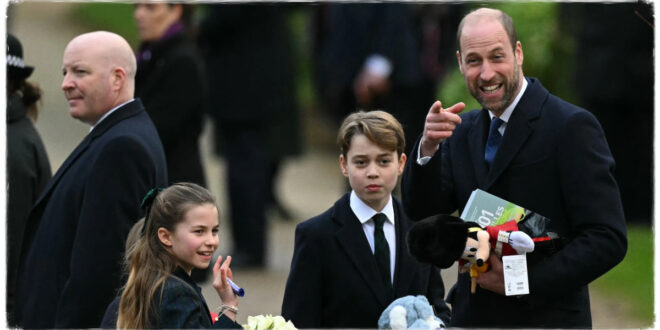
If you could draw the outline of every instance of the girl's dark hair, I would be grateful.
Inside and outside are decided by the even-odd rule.
[[[7,79],[7,87],[8,95],[11,95],[16,92],[20,93],[22,101],[28,112],[27,115],[31,118],[36,121],[38,116],[38,111],[37,102],[41,100],[42,92],[40,87],[36,83],[32,83],[25,80],[15,80]]]
[[[174,272],[178,264],[174,256],[164,247],[158,236],[158,228],[164,228],[173,233],[177,224],[183,221],[187,211],[196,206],[207,204],[217,205],[213,196],[207,189],[193,183],[177,183],[160,192],[155,198],[149,212],[143,224],[146,228],[143,235],[139,237],[133,245],[127,247],[124,266],[129,275],[121,297],[117,322],[117,329],[140,329],[158,326],[150,323],[157,315],[157,311],[151,311],[154,306],[153,299],[158,290],[162,290],[169,275]]]

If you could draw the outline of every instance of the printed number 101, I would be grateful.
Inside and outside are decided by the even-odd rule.
[[[489,226],[492,222],[494,215],[492,212],[488,212],[487,210],[482,210],[481,213],[482,213],[480,217],[477,219],[477,223],[482,227],[484,227]]]

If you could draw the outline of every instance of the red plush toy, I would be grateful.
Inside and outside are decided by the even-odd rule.
[[[472,278],[471,293],[476,292],[476,278],[481,272],[485,272],[488,268],[487,260],[492,248],[497,256],[528,253],[534,251],[534,240],[527,234],[519,230],[516,221],[512,220],[502,225],[482,228],[475,222],[465,222],[459,218],[448,215],[436,215],[414,223],[408,234],[408,245],[410,253],[420,262],[432,263],[441,268],[449,268],[457,259],[459,263],[459,272],[463,273],[469,271]]]

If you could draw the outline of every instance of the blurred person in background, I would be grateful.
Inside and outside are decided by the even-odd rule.
[[[178,3],[156,2],[136,3],[134,10],[134,17],[140,40],[140,45],[137,53],[136,94],[142,101],[158,132],[164,148],[168,169],[168,180],[170,184],[180,182],[194,182],[206,188],[207,184],[201,158],[199,140],[202,132],[206,97],[203,62],[196,45],[192,41],[192,18],[195,6]],[[196,282],[202,282],[208,279],[210,271],[194,269],[192,277]]]
[[[203,76],[203,60],[200,56],[194,43],[188,38],[194,6],[177,3],[154,2],[137,3],[134,8],[134,17],[141,42],[137,54],[137,67],[135,95],[141,99],[158,132],[165,152],[170,183],[183,182],[193,182],[205,187],[206,181],[200,153],[199,139],[203,128],[203,122],[205,94],[205,86]]]
[[[210,105],[209,111],[215,126],[215,140],[216,152],[226,158],[229,204],[234,246],[232,265],[237,268],[259,268],[266,265],[265,252],[267,233],[266,212],[269,202],[276,170],[283,157],[297,153],[299,148],[298,110],[295,97],[293,63],[289,33],[286,23],[287,4],[214,4],[207,7],[207,15],[200,25],[199,40],[206,62]]]
[[[454,50],[456,29],[464,6],[454,5],[395,3],[324,3],[316,7],[314,46],[316,81],[321,105],[325,112],[332,117],[335,123],[339,123],[347,114],[359,109],[370,110],[380,109],[392,113],[402,124],[406,135],[406,148],[411,148],[422,131],[427,108],[436,98],[438,82],[445,76],[454,58],[449,50]]]
[[[653,9],[651,4],[640,1],[629,3],[567,3],[561,5],[561,25],[568,35],[575,37],[574,87],[582,106],[591,111],[598,119],[602,126],[616,163],[615,177],[620,189],[626,221],[644,224],[652,224],[653,178],[652,174],[654,87],[654,42]],[[608,23],[617,21],[616,27]]]
[[[27,218],[32,207],[51,177],[51,169],[48,157],[43,142],[33,123],[37,118],[37,103],[41,98],[41,90],[37,85],[25,80],[32,74],[34,67],[25,64],[23,58],[23,50],[21,42],[13,34],[7,34],[7,107],[6,111],[7,127],[7,178],[8,182],[7,197],[7,269],[6,304],[8,325],[15,326],[14,317],[14,299],[17,273]]]

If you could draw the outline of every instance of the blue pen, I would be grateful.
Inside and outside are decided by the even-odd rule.
[[[227,281],[231,287],[234,293],[240,297],[243,297],[245,293],[244,289],[235,284],[231,279],[227,277]]]

